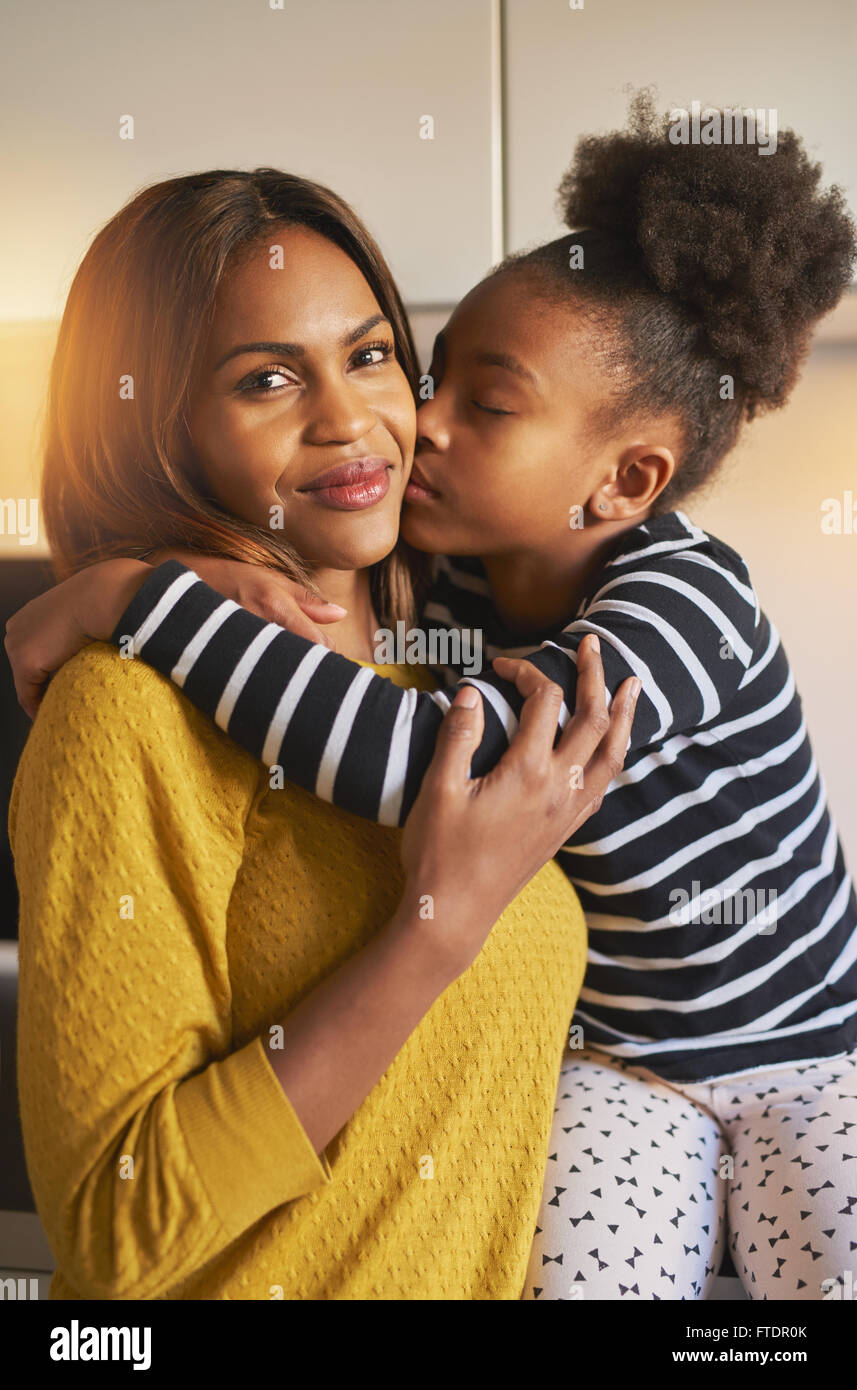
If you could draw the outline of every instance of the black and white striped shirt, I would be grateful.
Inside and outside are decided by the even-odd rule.
[[[802,717],[801,703],[777,632],[761,611],[743,559],[677,510],[627,531],[565,627],[522,646],[503,631],[479,560],[439,557],[422,627],[482,632],[486,664],[501,652],[528,657],[567,692],[562,724],[574,707],[577,646],[588,631],[598,633],[609,693],[633,673],[643,680],[629,752],[598,813],[583,825],[556,856],[580,895],[590,929],[587,973],[574,1018],[585,1042],[678,1082],[695,1082],[761,1067],[839,1056],[857,1047],[857,902]],[[447,686],[431,693],[401,688],[369,669],[254,616],[215,592],[181,564],[169,562],[155,570],[122,617],[113,640],[133,635],[135,652],[170,678],[233,739],[292,781],[351,812],[392,826],[405,822],[461,671],[446,667]],[[463,677],[482,692],[486,730],[472,765],[477,777],[497,763],[517,727],[522,698],[488,666],[482,674]]]

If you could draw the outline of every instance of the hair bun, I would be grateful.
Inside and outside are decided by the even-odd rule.
[[[670,117],[657,115],[648,89],[632,98],[628,130],[581,139],[558,191],[565,224],[572,230],[595,229],[628,249],[655,288],[679,301],[697,318],[711,351],[727,364],[750,397],[774,405],[782,403],[796,375],[814,322],[834,306],[849,282],[855,254],[855,229],[838,187],[819,192],[820,166],[810,161],[797,135],[792,130],[778,131],[775,150],[761,155],[756,144],[683,144],[670,141]]]

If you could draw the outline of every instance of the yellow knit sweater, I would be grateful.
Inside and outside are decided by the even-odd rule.
[[[267,769],[236,746],[157,672],[100,644],[87,648],[55,676],[31,733],[14,786],[10,825],[21,897],[18,1077],[26,1157],[37,1208],[57,1261],[52,1299],[514,1299],[520,1296],[541,1193],[560,1062],[585,962],[585,922],[576,896],[558,865],[548,864],[498,921],[474,965],[437,1000],[371,1093],[319,1159],[276,1078],[259,1037],[393,914],[403,887],[398,830],[376,826],[321,802],[292,784],[272,791]],[[374,667],[403,686],[423,683],[413,667]]]

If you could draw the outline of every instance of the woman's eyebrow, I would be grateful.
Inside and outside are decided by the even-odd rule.
[[[349,346],[355,343],[374,327],[381,323],[385,323],[389,326],[389,321],[382,312],[370,317],[365,320],[353,330],[348,333],[341,341],[342,346]]]
[[[259,341],[237,345],[230,349],[217,363],[214,370],[219,371],[228,361],[237,356],[245,354],[264,354],[300,357],[306,355],[306,349],[302,344],[271,341]],[[350,346],[357,342],[368,332],[380,323],[390,323],[382,312],[368,318],[346,333],[340,341],[340,346]]]

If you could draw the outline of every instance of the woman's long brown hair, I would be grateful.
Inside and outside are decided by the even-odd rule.
[[[416,395],[418,365],[409,325],[395,282],[374,240],[347,204],[323,185],[273,169],[217,170],[163,181],[140,192],[96,235],[73,281],[62,320],[51,373],[42,486],[43,515],[56,571],[61,578],[96,561],[120,555],[139,556],[153,549],[180,548],[272,567],[318,591],[299,553],[270,531],[228,514],[207,492],[194,461],[187,421],[189,397],[211,324],[218,287],[233,255],[279,224],[308,226],[339,246],[360,269],[392,327],[398,359]],[[375,614],[383,625],[414,618],[414,583],[425,584],[425,560],[402,542],[371,570]]]

